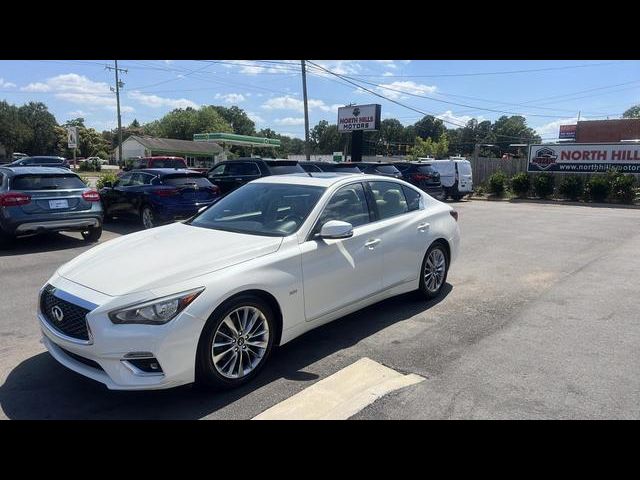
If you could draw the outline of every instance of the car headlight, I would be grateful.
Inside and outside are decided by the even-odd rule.
[[[138,304],[128,306],[109,313],[109,318],[115,324],[149,324],[156,325],[165,324],[175,317],[191,303],[204,289],[204,287],[164,297]]]

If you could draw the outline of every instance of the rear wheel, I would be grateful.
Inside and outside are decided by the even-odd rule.
[[[441,242],[436,242],[430,246],[426,253],[422,263],[419,287],[419,291],[428,299],[436,298],[440,293],[446,281],[448,270],[448,255],[445,247]]]
[[[206,324],[199,343],[196,361],[196,384],[200,387],[219,389],[235,388],[247,382],[257,375],[266,362],[271,352],[275,333],[274,314],[269,305],[259,297],[252,295],[243,295],[233,299],[217,309]]]
[[[81,234],[84,240],[91,243],[96,242],[99,240],[102,234],[102,227],[89,227],[87,231],[82,231]]]
[[[149,206],[143,206],[140,213],[142,225],[146,229],[153,228],[158,225],[152,210]]]
[[[459,194],[457,195],[453,195],[452,197],[454,201],[460,201],[463,197],[464,196]]]

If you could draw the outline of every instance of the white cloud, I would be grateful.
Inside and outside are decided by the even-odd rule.
[[[116,105],[116,99],[108,84],[104,82],[96,82],[91,80],[85,76],[72,73],[68,73],[49,78],[44,82],[39,82],[31,83],[26,86],[21,88],[22,91],[35,92],[53,92],[55,98],[82,105],[89,107],[103,107],[109,109],[115,109]],[[128,109],[124,105],[123,110]]]
[[[245,96],[239,93],[235,93],[223,94],[217,93],[215,96],[216,99],[221,99],[223,100],[227,103],[233,104],[234,103],[239,103],[245,101]]]
[[[387,71],[383,73],[383,76],[387,77],[394,76],[394,73],[389,71]]]
[[[412,81],[397,81],[387,84],[381,84],[376,90],[387,97],[393,99],[407,98],[407,96],[402,94],[402,92],[406,92],[412,94],[422,95],[434,93],[437,89],[437,87],[423,84],[418,84]]]
[[[305,137],[304,132],[289,132],[277,131],[276,133],[280,135],[296,138],[304,140]]]
[[[285,117],[287,118],[277,119],[276,118],[275,123],[278,125],[291,126],[295,126],[304,125],[305,122],[303,117],[296,118],[292,117]]]
[[[15,88],[16,86],[16,84],[11,82],[6,81],[2,78],[0,76],[0,88]]]
[[[229,60],[222,64],[225,68],[232,69],[234,68],[239,69],[240,74],[255,75],[262,73],[295,73],[294,70],[285,69],[282,65],[276,64],[272,66],[254,61],[248,60]],[[298,64],[299,66],[299,61],[284,61],[293,65]]]
[[[89,113],[82,110],[76,110],[72,111],[70,111],[69,110],[68,115],[75,118],[81,117],[84,117],[90,115]]]
[[[288,96],[275,97],[268,100],[261,107],[268,110],[292,110],[298,112],[304,112],[304,104],[302,100]],[[307,103],[309,111],[316,109],[327,112],[337,110],[338,107],[343,106],[338,104],[328,105],[322,100],[313,99],[309,99]]]
[[[34,92],[43,92],[50,91],[51,89],[52,88],[48,85],[44,83],[40,82],[34,82],[36,83],[31,83],[25,86],[20,88],[21,91]]]
[[[332,60],[330,61],[315,61],[313,62],[339,75],[357,74],[362,70],[362,66],[357,61],[347,60]],[[327,76],[334,77],[331,74],[310,65],[309,70],[314,73],[321,76]]]
[[[164,60],[164,63],[168,65],[172,64],[173,62],[173,60]]]
[[[394,60],[374,60],[377,62],[382,64],[387,68],[389,68],[396,69],[397,67]]]
[[[175,108],[188,108],[186,107],[198,108],[198,104],[190,100],[184,98],[176,99],[162,97],[155,95],[145,94],[139,91],[133,91],[128,93],[128,97],[146,106],[154,108],[166,107]]]
[[[253,112],[247,112],[247,115],[254,123],[259,124],[263,124],[266,122],[264,118]]]
[[[454,129],[459,128],[465,125],[470,120],[474,118],[481,122],[486,119],[482,116],[456,115],[450,110],[447,111],[435,117],[445,121],[446,128]],[[453,123],[446,123],[451,122]]]
[[[560,125],[569,124],[575,124],[577,121],[577,115],[576,117],[561,119],[550,122],[539,127],[533,127],[537,134],[543,138],[547,138],[552,137],[553,139],[557,139],[559,135],[559,129]],[[580,120],[587,119],[583,114]]]

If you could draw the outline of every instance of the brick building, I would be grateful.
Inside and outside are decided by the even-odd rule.
[[[582,121],[577,122],[575,143],[596,143],[619,142],[623,140],[640,139],[640,118],[635,118],[631,119],[598,120]]]

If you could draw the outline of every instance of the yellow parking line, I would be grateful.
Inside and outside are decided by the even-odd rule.
[[[414,374],[404,375],[365,357],[259,414],[253,420],[265,420],[286,419],[291,420],[348,419],[379,398],[395,390],[421,382],[425,378]]]

